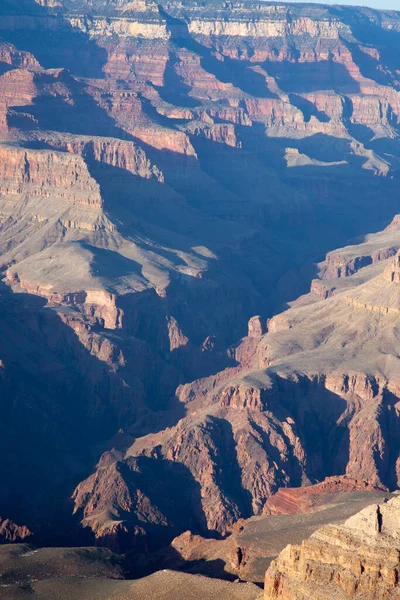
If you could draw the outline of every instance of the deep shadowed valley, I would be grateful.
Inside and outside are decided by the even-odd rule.
[[[0,9],[0,345],[0,596],[9,599],[133,599],[196,598],[325,600],[326,589],[337,600],[393,600],[399,592],[398,490],[400,486],[400,200],[400,12],[351,7],[254,1],[48,0],[1,0]]]

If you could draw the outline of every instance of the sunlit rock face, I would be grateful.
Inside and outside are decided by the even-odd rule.
[[[6,418],[2,441],[12,456],[2,475],[9,483],[0,495],[7,510],[2,517],[41,532],[46,513],[46,537],[61,505],[85,533],[111,545],[162,530],[167,538],[191,527],[199,533],[227,533],[238,518],[262,513],[269,497],[280,487],[298,486],[343,473],[379,486],[394,487],[400,468],[389,438],[397,430],[396,326],[398,312],[396,263],[399,247],[398,222],[359,250],[345,246],[351,238],[384,229],[398,209],[400,82],[395,58],[400,50],[400,16],[395,12],[251,2],[214,3],[111,0],[3,0],[0,9],[0,262],[4,275],[4,321],[0,333],[5,341],[0,372]],[[18,476],[15,468],[35,439],[34,423],[45,442]],[[311,294],[280,315],[284,303],[308,291],[314,266],[328,252],[312,283]],[[175,492],[183,482],[191,493],[183,512],[174,508]],[[143,481],[156,468],[161,486],[149,491]],[[75,508],[64,501],[74,495]]]
[[[280,598],[297,600],[305,598],[319,600],[326,597],[328,593],[342,600],[361,598],[384,600],[398,598],[398,582],[400,534],[398,524],[400,505],[400,498],[394,498],[385,504],[369,506],[348,520],[342,525],[329,525],[321,528],[299,546],[288,546],[271,565],[266,575],[265,584],[265,600]]]

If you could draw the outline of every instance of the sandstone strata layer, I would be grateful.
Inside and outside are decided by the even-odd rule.
[[[321,528],[299,546],[288,546],[270,566],[265,579],[265,598],[269,600],[280,598],[298,600],[302,599],[322,600],[329,596],[342,600],[349,599],[387,600],[399,597],[399,547],[400,541],[399,522],[400,498],[395,498],[384,504],[370,506],[348,520],[342,525],[329,525]]]

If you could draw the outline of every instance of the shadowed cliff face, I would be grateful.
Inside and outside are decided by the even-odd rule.
[[[377,266],[393,257],[399,248],[397,228],[360,250],[332,252],[356,236],[383,229],[398,211],[400,85],[399,80],[400,14],[395,12],[257,3],[157,3],[144,0],[27,0],[0,4],[0,264],[4,271],[4,443],[10,460],[4,463],[3,516],[44,536],[62,530],[75,505],[75,522],[82,520],[84,535],[115,547],[128,547],[134,537],[170,538],[189,527],[201,534],[225,534],[238,518],[262,513],[266,500],[280,487],[297,486],[346,472],[393,489],[398,481],[398,452],[389,441],[399,433],[394,347],[382,333],[386,353],[371,341],[369,332],[382,325],[368,320],[385,311],[368,309],[360,325],[363,336],[347,326],[360,306],[392,308],[395,292],[388,287],[388,299],[345,297],[346,311],[334,297],[337,290],[372,280]],[[315,273],[308,310],[276,316],[288,301],[306,292]],[[361,361],[361,347],[371,343],[371,362]],[[261,315],[246,337],[248,319]],[[27,447],[36,447],[27,464],[23,461]],[[185,488],[182,504],[176,502],[176,489]],[[19,313],[26,322],[23,334],[16,320]],[[326,264],[314,266],[328,252]],[[149,486],[153,472],[159,483]],[[54,494],[49,493],[57,472]]]
[[[2,344],[1,373],[1,451],[8,459],[1,464],[1,480],[10,482],[1,489],[1,510],[10,517],[20,518],[38,532],[43,526],[43,515],[47,514],[61,536],[64,529],[63,519],[67,518],[68,508],[65,504],[74,481],[90,467],[92,459],[90,448],[114,432],[120,417],[131,421],[135,419],[139,397],[138,390],[124,389],[107,367],[84,347],[73,330],[57,312],[44,308],[45,300],[29,294],[14,294],[2,283],[1,292],[2,317],[0,327]]]

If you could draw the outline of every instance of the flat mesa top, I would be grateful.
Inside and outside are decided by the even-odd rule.
[[[371,9],[381,12],[387,12],[389,16],[393,16],[393,11],[399,12],[398,0],[387,0],[383,2],[375,0],[344,0],[337,2],[331,0],[321,3],[311,0],[311,2],[300,2],[296,0],[276,2],[252,0],[233,0],[225,3],[218,0],[206,0],[202,2],[195,0],[185,0],[179,3],[172,0],[164,0],[159,3],[152,0],[21,0],[17,4],[12,0],[3,0],[0,12],[6,12],[17,13],[29,11],[40,12],[45,9],[52,12],[83,13],[91,15],[110,15],[122,13],[126,16],[137,14],[143,15],[147,12],[158,12],[160,5],[175,13],[184,14],[188,12],[193,12],[205,15],[224,16],[228,18],[241,12],[255,11],[259,14],[270,15],[276,18],[282,17],[288,13],[301,16],[308,16],[315,19],[341,16],[344,11],[361,13],[371,16]]]

